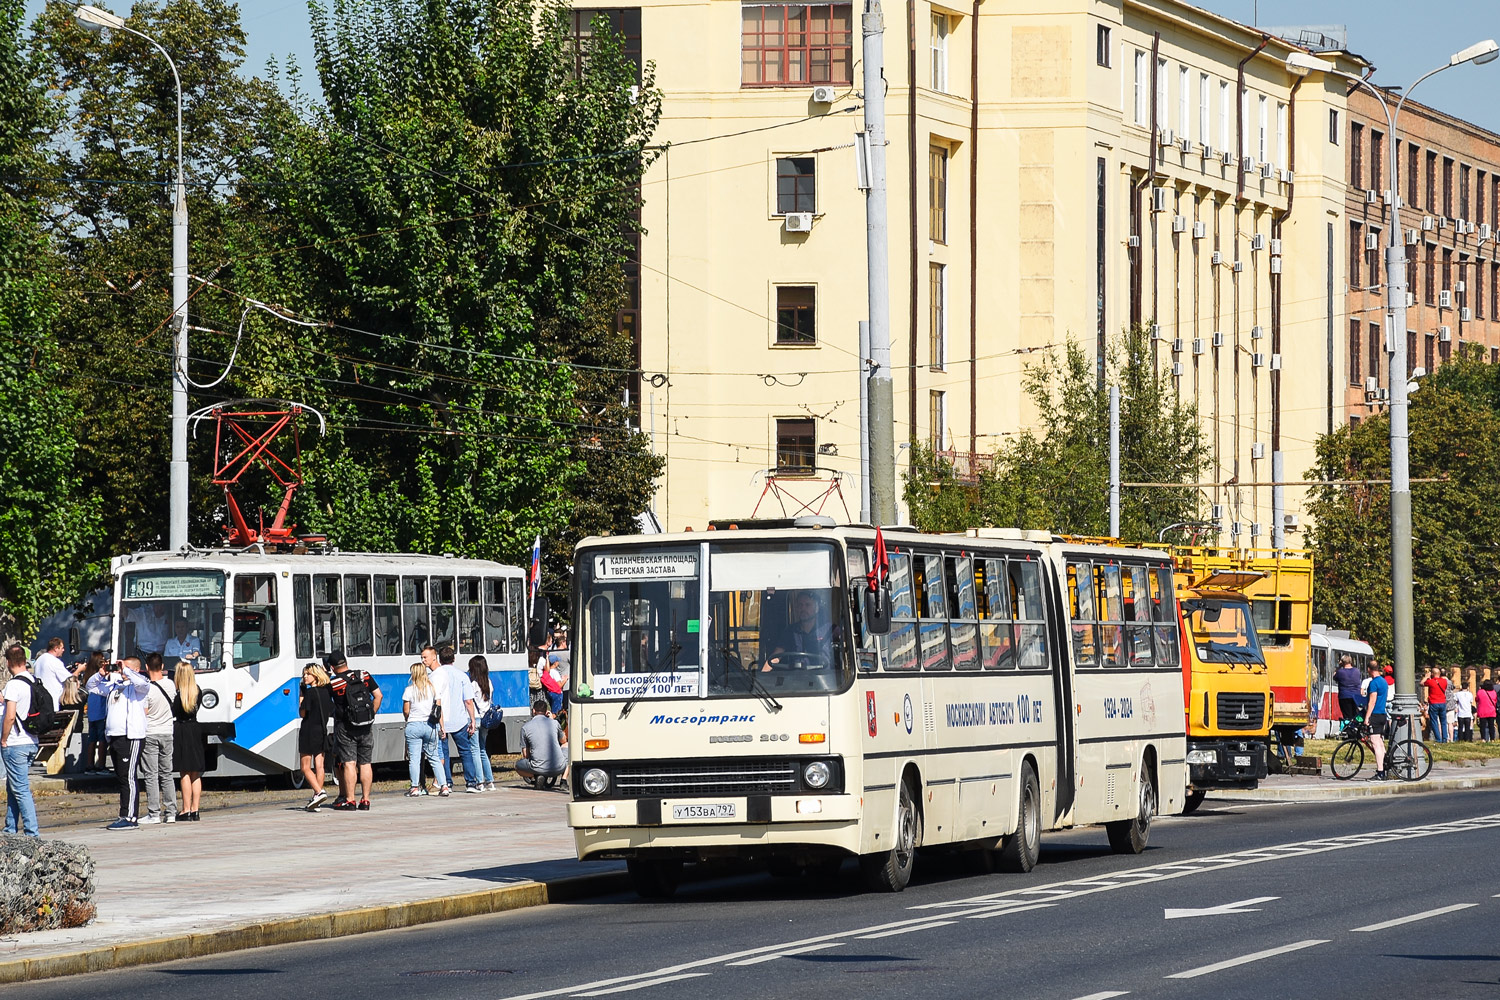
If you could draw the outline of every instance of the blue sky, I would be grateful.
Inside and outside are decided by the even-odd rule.
[[[1350,49],[1376,64],[1378,82],[1403,87],[1428,70],[1446,62],[1449,54],[1485,38],[1500,38],[1500,4],[1493,0],[1436,0],[1427,5],[1404,0],[1196,0],[1201,7],[1230,18],[1266,26],[1307,25],[1347,25]],[[241,0],[242,19],[248,35],[247,67],[259,71],[268,57],[294,54],[307,72],[311,70],[312,50],[305,0]],[[1457,67],[1424,83],[1415,99],[1500,133],[1500,60],[1481,67]],[[95,4],[122,13],[129,7],[129,0],[95,0]],[[27,12],[32,15],[42,7],[42,0],[26,0]],[[1022,5],[1019,0],[990,0],[1008,5]]]

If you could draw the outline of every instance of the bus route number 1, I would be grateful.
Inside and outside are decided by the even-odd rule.
[[[1133,706],[1131,697],[1106,697],[1103,702],[1105,718],[1110,719],[1128,719],[1133,717]]]

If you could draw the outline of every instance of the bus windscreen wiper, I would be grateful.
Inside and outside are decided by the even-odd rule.
[[[770,692],[759,679],[759,671],[752,666],[748,673],[750,689],[766,706],[768,710],[774,714],[782,710],[782,705]]]
[[[623,720],[629,715],[632,708],[644,695],[649,683],[643,683],[639,688],[622,706],[619,718]],[[677,666],[677,657],[682,648],[681,644],[673,639],[668,648],[669,657],[667,666],[669,670],[675,673]],[[648,676],[653,675],[657,672],[656,666],[648,663]]]

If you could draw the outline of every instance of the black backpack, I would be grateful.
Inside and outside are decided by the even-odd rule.
[[[359,671],[357,677],[351,679],[345,686],[345,720],[349,725],[364,726],[373,723],[375,716],[375,709],[373,697],[366,683],[364,673]]]
[[[31,687],[30,709],[28,714],[20,720],[21,728],[31,736],[39,737],[56,728],[58,724],[51,694],[45,686],[38,683],[32,678],[19,675],[16,679],[22,680]]]

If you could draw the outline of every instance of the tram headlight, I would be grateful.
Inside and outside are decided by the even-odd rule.
[[[201,697],[201,707],[208,709],[212,709],[216,707],[219,701],[218,695],[213,690],[203,690]]]
[[[820,789],[827,786],[832,776],[832,772],[828,763],[824,761],[814,761],[807,764],[803,770],[803,778],[805,783],[809,788]]]
[[[581,786],[585,793],[596,796],[604,793],[609,788],[609,776],[604,770],[597,768],[590,768],[584,772],[581,781]]]

